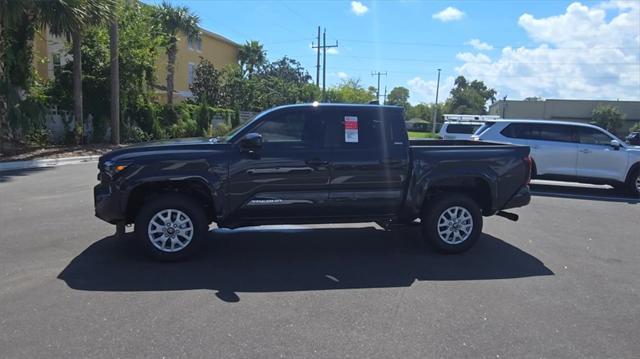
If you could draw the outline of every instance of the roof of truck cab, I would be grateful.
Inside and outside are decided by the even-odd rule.
[[[277,109],[296,108],[320,107],[327,108],[365,108],[369,109],[374,108],[379,108],[399,110],[404,109],[400,106],[387,105],[371,104],[362,104],[340,103],[321,103],[308,103],[296,104],[284,105],[273,108],[273,110]]]

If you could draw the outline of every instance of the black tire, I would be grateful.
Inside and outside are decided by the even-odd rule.
[[[466,195],[462,194],[447,194],[445,193],[428,201],[421,217],[423,239],[433,248],[439,252],[448,254],[461,253],[466,251],[476,243],[482,231],[483,219],[481,211],[478,205],[473,199]],[[456,210],[462,217],[458,218],[459,222],[458,227],[454,226],[454,233],[446,241],[440,234],[438,228],[438,222],[444,214],[443,220],[447,219],[445,212],[452,210],[457,207],[463,209],[467,212]],[[470,225],[472,227],[465,233],[463,227]],[[448,223],[440,227],[444,230],[448,230]],[[470,224],[467,217],[471,218],[472,222]]]
[[[168,262],[184,260],[193,255],[202,245],[208,233],[208,223],[203,209],[198,203],[188,196],[177,194],[165,194],[144,204],[138,214],[135,221],[135,236],[140,246],[147,255],[156,260]],[[163,212],[169,216],[169,221],[175,225],[173,231],[167,238],[167,227],[155,222],[156,226],[164,231],[153,243],[150,237],[158,235],[159,233],[151,235],[149,232],[151,219]],[[190,224],[177,224],[186,219],[190,220]],[[176,242],[174,248],[173,240],[179,240],[180,243]],[[186,238],[191,233],[190,241]],[[165,246],[161,245],[164,239]],[[183,231],[181,236],[179,232]]]
[[[640,180],[640,167],[637,167],[631,174],[628,179],[627,188],[628,191],[631,195],[640,196],[640,190],[639,186]]]

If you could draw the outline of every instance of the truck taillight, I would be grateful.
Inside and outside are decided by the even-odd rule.
[[[529,155],[523,158],[523,159],[527,166],[528,170],[525,183],[527,185],[529,184],[531,179],[532,173],[532,160],[530,156]]]

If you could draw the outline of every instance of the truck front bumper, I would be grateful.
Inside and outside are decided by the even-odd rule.
[[[121,196],[120,191],[116,189],[114,184],[110,183],[109,184],[101,183],[94,187],[94,198],[95,216],[109,223],[114,224],[125,220],[123,211],[121,207]]]
[[[516,193],[505,205],[502,209],[507,209],[520,207],[528,205],[530,202],[531,196],[529,186],[525,185],[520,188]]]

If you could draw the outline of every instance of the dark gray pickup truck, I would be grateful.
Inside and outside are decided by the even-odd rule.
[[[179,260],[193,254],[206,237],[210,222],[229,228],[268,224],[363,222],[378,222],[386,228],[392,224],[420,224],[425,240],[440,252],[453,253],[465,251],[476,242],[482,230],[483,216],[499,215],[515,220],[517,216],[503,210],[527,205],[530,200],[528,185],[531,172],[529,147],[470,141],[409,141],[403,111],[400,107],[372,105],[320,104],[316,103],[278,107],[264,112],[225,137],[152,142],[114,150],[99,159],[99,183],[94,190],[96,216],[112,224],[135,224],[136,238],[151,256],[160,260]]]

